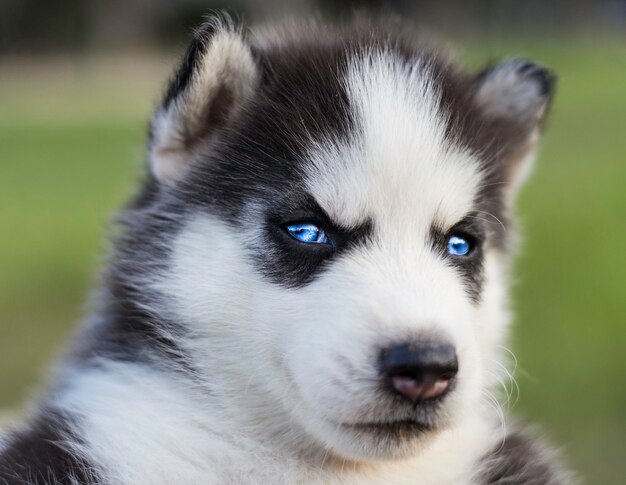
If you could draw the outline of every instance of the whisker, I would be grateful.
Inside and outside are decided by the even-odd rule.
[[[482,390],[483,396],[487,398],[487,402],[497,413],[501,423],[502,438],[500,446],[498,450],[499,451],[503,448],[506,440],[507,432],[506,422],[504,414],[497,400],[492,393],[487,390]]]
[[[494,215],[488,211],[476,210],[476,212],[484,214],[489,216],[493,218],[502,228],[505,232],[507,230],[506,227],[502,221]]]

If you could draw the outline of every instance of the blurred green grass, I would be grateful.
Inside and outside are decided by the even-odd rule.
[[[524,236],[515,292],[516,324],[512,346],[518,358],[517,378],[522,392],[513,412],[539,425],[552,441],[561,445],[567,461],[592,483],[620,483],[626,475],[626,254],[619,250],[626,237],[626,43],[621,39],[570,40],[527,40],[483,43],[467,52],[472,61],[518,54],[538,59],[558,71],[559,85],[538,167],[521,200],[520,211]],[[44,371],[83,314],[88,289],[95,279],[110,217],[130,193],[141,166],[146,122],[169,63],[165,60],[136,59],[129,62],[113,61],[31,67],[28,63],[0,63],[0,309],[0,408],[17,408],[45,376]]]

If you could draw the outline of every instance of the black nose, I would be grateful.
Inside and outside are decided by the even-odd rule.
[[[381,352],[380,365],[381,376],[394,393],[404,396],[414,402],[418,402],[436,398],[444,394],[448,391],[452,378],[458,373],[458,363],[454,347],[445,344],[425,343],[412,343],[394,346]]]

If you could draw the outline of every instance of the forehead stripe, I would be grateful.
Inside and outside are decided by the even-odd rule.
[[[393,52],[372,50],[349,61],[344,81],[355,125],[350,136],[314,142],[309,151],[310,165],[308,169],[307,185],[322,207],[336,220],[346,227],[356,226],[366,218],[376,223],[400,218],[405,223],[423,225],[436,217],[451,225],[463,217],[475,200],[482,176],[479,161],[466,150],[456,145],[446,136],[447,116],[441,111],[440,94],[428,61],[418,58],[409,61],[402,59]]]

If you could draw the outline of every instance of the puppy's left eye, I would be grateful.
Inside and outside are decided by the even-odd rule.
[[[452,235],[448,240],[447,249],[448,253],[452,256],[464,256],[468,255],[471,251],[473,247],[472,242],[467,238],[463,236],[457,235]]]
[[[306,223],[296,223],[285,226],[286,231],[295,239],[303,243],[312,244],[316,244],[329,243],[329,240],[324,230],[313,223]]]

